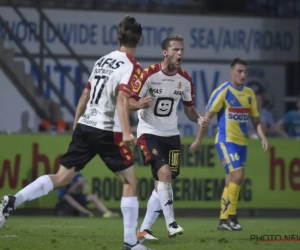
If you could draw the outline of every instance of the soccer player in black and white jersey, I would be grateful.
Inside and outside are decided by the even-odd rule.
[[[160,63],[152,65],[144,69],[140,77],[135,83],[133,87],[133,95],[129,103],[133,105],[141,99],[151,95],[152,101],[149,107],[138,110],[139,123],[137,129],[138,144],[140,148],[145,164],[150,164],[155,182],[155,188],[148,202],[146,215],[144,220],[137,235],[138,239],[157,239],[152,233],[150,229],[162,209],[165,218],[169,239],[183,233],[184,229],[177,224],[174,217],[173,204],[173,194],[171,182],[180,174],[180,137],[178,127],[177,108],[179,101],[183,102],[185,115],[193,122],[197,123],[201,118],[194,107],[194,90],[191,77],[181,67],[181,61],[183,57],[184,49],[183,38],[178,35],[171,35],[164,39],[162,43],[162,52],[165,59]],[[206,121],[203,126],[210,122]]]
[[[27,201],[33,200],[46,195],[55,188],[63,187],[70,183],[78,171],[82,170],[91,159],[98,154],[108,168],[118,176],[123,184],[123,196],[121,202],[121,208],[123,216],[124,228],[124,250],[147,250],[148,248],[138,242],[136,232],[138,217],[138,210],[139,206],[136,193],[137,180],[134,172],[132,152],[129,147],[135,144],[135,138],[130,134],[129,115],[129,98],[132,91],[132,86],[141,73],[141,67],[133,58],[142,34],[142,27],[133,17],[127,16],[120,22],[118,30],[118,37],[120,45],[119,50],[114,51],[104,56],[97,60],[90,76],[89,81],[79,101],[76,112],[73,136],[67,152],[62,156],[60,168],[56,174],[52,175],[45,175],[40,177],[13,196],[11,195],[5,195],[2,199],[0,206],[0,227],[2,227],[12,211]],[[116,108],[119,118],[120,125],[123,132],[114,132],[115,116]],[[101,174],[101,170],[95,169],[97,171]],[[143,106],[143,103],[136,105]]]

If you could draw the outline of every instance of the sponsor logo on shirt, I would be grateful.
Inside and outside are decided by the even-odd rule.
[[[249,115],[250,109],[248,108],[229,108],[228,111],[228,120],[241,123],[247,123],[249,119]]]

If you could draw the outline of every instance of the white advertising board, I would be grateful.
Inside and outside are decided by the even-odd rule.
[[[214,17],[150,14],[142,13],[127,13],[135,16],[138,21],[143,25],[143,34],[140,46],[137,53],[137,57],[148,59],[161,57],[161,42],[168,34],[181,34],[185,40],[185,58],[192,60],[230,60],[234,57],[241,57],[247,60],[259,61],[286,62],[298,61],[298,54],[299,20],[294,20],[247,18]],[[118,47],[117,32],[118,23],[124,18],[125,13],[90,11],[74,11],[45,9],[46,14],[68,43],[78,55],[89,56],[102,55]],[[31,53],[38,53],[40,49],[39,42],[24,23],[10,7],[1,7],[0,15],[5,19],[8,25]],[[45,22],[44,27],[43,39],[52,52],[58,54],[68,54],[65,48],[49,26]],[[39,32],[40,27],[38,11],[32,9],[20,9],[33,29]],[[0,33],[8,46],[15,47],[11,39],[0,25]]]

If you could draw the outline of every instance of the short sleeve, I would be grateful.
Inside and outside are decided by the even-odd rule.
[[[127,93],[130,95],[132,91],[132,89],[135,85],[135,83],[139,78],[142,70],[140,65],[138,64],[134,64],[133,67],[125,72],[122,77],[119,86],[119,90]]]
[[[87,83],[85,87],[86,88],[90,90],[91,89],[91,85],[90,81],[88,82]]]
[[[131,97],[137,100],[138,100],[146,95],[148,91],[148,81],[150,74],[150,70],[149,68],[145,68],[141,74],[139,78],[134,84],[133,84]]]
[[[206,107],[206,111],[214,113],[218,113],[224,105],[225,99],[225,92],[227,88],[216,88],[218,89],[214,90],[210,98]]]
[[[185,106],[189,106],[190,107],[194,106],[194,100],[195,96],[194,91],[194,85],[192,81],[189,81],[190,84],[186,88],[183,92],[182,95],[182,101]]]

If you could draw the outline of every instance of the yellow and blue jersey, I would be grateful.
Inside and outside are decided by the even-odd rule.
[[[217,113],[218,123],[218,131],[215,142],[217,143],[226,142],[232,143],[240,145],[247,145],[247,124],[250,117],[258,117],[259,113],[257,109],[257,105],[255,95],[252,89],[245,86],[239,88],[234,86],[230,81],[224,83],[214,90],[206,107],[206,111]]]

